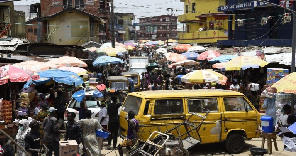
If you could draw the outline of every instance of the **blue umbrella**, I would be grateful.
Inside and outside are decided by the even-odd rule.
[[[51,81],[52,80],[53,80],[59,83],[63,83],[68,85],[72,85],[75,84],[75,86],[81,85],[83,82],[82,78],[79,77],[76,73],[69,71],[54,69],[56,70],[47,70],[39,72],[38,73],[39,77],[40,75],[40,79],[36,80],[33,81],[33,80],[28,81],[24,86],[24,87],[29,86],[32,84],[37,85],[46,83]]]
[[[296,133],[296,121],[295,123],[289,126],[288,129],[291,130],[295,135]]]
[[[238,56],[236,55],[221,55],[221,56],[214,58],[208,61],[211,62],[227,62],[236,57]]]
[[[115,57],[105,56],[99,56],[93,63],[93,65],[94,67],[99,66],[108,65],[108,63],[113,64],[123,63],[124,62],[120,59]]]
[[[84,99],[85,95],[85,91],[84,90],[80,90],[76,92],[71,96],[76,99],[77,102],[80,102]]]
[[[93,93],[93,97],[98,98],[99,98],[103,97],[103,93],[98,90],[95,90]]]
[[[187,57],[187,59],[193,60],[196,60],[199,54],[194,52],[186,52],[181,54]]]

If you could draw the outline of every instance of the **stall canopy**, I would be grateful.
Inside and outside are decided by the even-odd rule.
[[[50,59],[48,62],[45,63],[48,64],[52,67],[54,66],[59,67],[64,66],[83,67],[87,67],[87,64],[81,60],[75,57],[65,56],[62,57]]]
[[[189,83],[197,84],[201,83],[205,83],[210,82],[210,83],[215,82],[220,84],[225,85],[227,80],[227,77],[219,73],[209,69],[205,70],[195,70],[192,72],[187,74],[182,77],[181,78],[182,82]]]
[[[221,55],[221,56],[213,58],[214,59],[209,60],[209,62],[227,62],[236,57],[238,57],[238,55]]]
[[[209,50],[207,51],[202,53],[196,58],[199,60],[210,60],[217,57],[221,56],[222,55],[218,52],[213,50]]]
[[[65,84],[69,85],[73,85],[77,86],[82,84],[83,82],[82,78],[79,77],[76,73],[69,71],[55,69],[53,70],[49,70],[38,72],[38,74],[40,77],[40,78],[36,80],[32,80],[32,79],[27,82],[24,86],[24,88],[28,88],[31,84],[37,85],[42,84],[49,82],[53,80],[56,82]]]
[[[165,55],[168,61],[177,62],[183,61],[188,59],[187,58],[187,57],[183,55],[175,53],[174,53],[168,52],[170,53],[166,53]]]
[[[277,92],[292,93],[296,94],[296,72],[292,72],[294,73],[291,73],[282,78],[278,81],[271,86],[274,87],[277,89]]]
[[[196,60],[199,54],[194,52],[186,52],[181,54],[187,57],[187,59],[192,60]]]
[[[25,82],[31,79],[35,80],[39,79],[39,75],[31,71],[24,70],[20,68],[11,65],[7,65],[0,68],[0,85],[2,85],[8,83],[8,81],[13,82]]]
[[[225,68],[225,70],[240,70],[240,69],[244,70],[248,68],[256,68],[263,67],[268,64],[267,62],[257,57],[249,56],[239,56],[235,58],[226,63]]]
[[[120,59],[115,57],[105,56],[101,56],[99,57],[93,62],[93,66],[95,67],[99,66],[108,65],[109,63],[111,64],[115,64],[122,63],[124,62]]]

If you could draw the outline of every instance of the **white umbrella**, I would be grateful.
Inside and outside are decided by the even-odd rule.
[[[167,49],[165,48],[159,48],[155,51],[158,53],[164,53],[162,54],[167,53]]]
[[[202,46],[193,46],[189,48],[188,51],[189,53],[189,51],[196,52],[201,52],[206,51],[206,48]]]

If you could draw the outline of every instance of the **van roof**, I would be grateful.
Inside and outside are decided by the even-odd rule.
[[[200,89],[196,90],[164,90],[146,91],[129,93],[128,95],[130,95],[147,98],[153,98],[172,97],[188,97],[205,96],[233,96],[233,95],[237,96],[241,96],[245,95],[243,94],[242,93],[230,90],[216,89]]]

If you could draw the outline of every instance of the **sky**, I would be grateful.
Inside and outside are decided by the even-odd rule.
[[[167,8],[173,8],[173,12],[176,16],[181,15],[183,14],[184,4],[184,3],[179,0],[114,0],[114,4],[115,10],[113,11],[120,13],[133,13],[137,17],[136,18],[156,16],[170,14],[171,12],[172,11],[167,11]],[[17,5],[28,5],[41,2],[39,1],[41,0],[22,0],[18,1],[15,1],[14,4]]]

